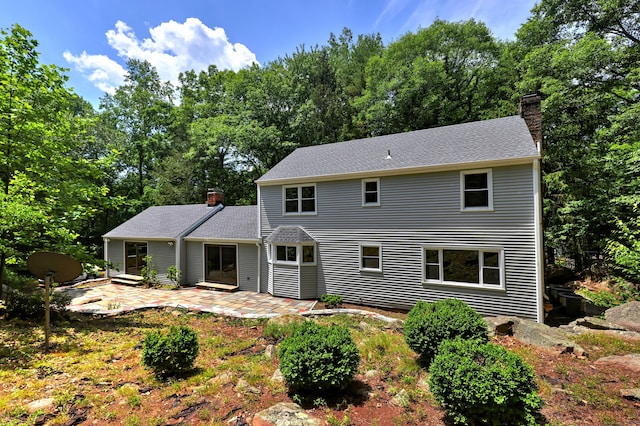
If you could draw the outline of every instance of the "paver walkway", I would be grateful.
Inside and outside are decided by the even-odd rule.
[[[276,297],[266,294],[244,291],[229,293],[193,288],[184,288],[173,290],[142,288],[128,286],[107,282],[89,286],[83,285],[55,289],[70,295],[72,299],[71,303],[68,307],[69,311],[101,315],[111,315],[134,310],[155,307],[171,307],[203,312],[208,312],[228,316],[250,318],[267,318],[283,314],[299,314],[313,309],[316,300],[298,300]]]

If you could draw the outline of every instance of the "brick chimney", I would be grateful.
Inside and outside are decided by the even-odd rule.
[[[542,96],[536,93],[523,96],[520,103],[520,115],[525,121],[538,150],[541,154],[542,150],[543,135],[542,132],[542,115],[541,106]]]
[[[210,207],[217,206],[218,204],[222,204],[224,201],[224,193],[225,192],[220,189],[216,188],[211,188],[213,189],[208,189],[207,196],[207,206]]]

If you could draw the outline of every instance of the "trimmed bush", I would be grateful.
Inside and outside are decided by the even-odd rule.
[[[331,309],[336,308],[341,306],[343,302],[343,297],[339,295],[329,294],[323,294],[320,299],[321,302],[325,304],[326,308]]]
[[[542,402],[538,395],[533,369],[517,355],[509,352],[501,346],[489,343],[480,343],[476,340],[456,340],[444,342],[430,367],[429,389],[455,424],[478,424],[499,425],[504,424],[533,425],[538,424],[539,412]]]
[[[171,326],[169,333],[165,334],[158,331],[150,332],[146,334],[143,344],[142,364],[154,370],[155,374],[161,377],[177,376],[187,370],[191,369],[199,351],[198,341],[196,332],[187,326]]]
[[[279,345],[278,354],[280,361],[280,369],[289,388],[292,392],[305,391],[323,391],[345,387],[351,381],[357,370],[360,360],[359,352],[346,327],[334,325],[330,326],[320,326],[312,321],[306,321],[296,328],[291,336],[284,339]]]
[[[420,355],[422,361],[427,365],[431,362],[438,350],[439,345],[444,341],[458,337],[468,339],[478,339],[483,342],[488,341],[488,332],[487,325],[483,318],[465,303],[456,299],[446,299],[432,303],[423,301],[418,301],[408,314],[404,327],[404,334],[405,340],[410,348]]]

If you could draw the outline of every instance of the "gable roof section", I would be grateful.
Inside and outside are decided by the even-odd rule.
[[[258,213],[256,204],[249,206],[226,206],[221,210],[207,220],[187,236],[186,235],[185,240],[218,240],[241,241],[259,241],[257,221]]]
[[[199,204],[195,205],[182,205],[156,206],[150,207],[102,236],[105,238],[150,239],[174,239],[179,237],[190,230],[193,226],[218,210],[216,207],[209,207],[205,204]]]
[[[519,116],[508,117],[474,122],[355,140],[301,148],[297,149],[255,182],[259,184],[275,184],[308,180],[328,180],[341,178],[348,178],[353,175],[399,174],[441,169],[476,167],[489,163],[511,164],[524,163],[540,157],[524,119]]]

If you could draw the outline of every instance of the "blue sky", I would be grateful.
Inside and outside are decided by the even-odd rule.
[[[16,23],[28,29],[39,43],[40,62],[69,68],[69,84],[76,92],[97,106],[99,98],[122,83],[127,58],[146,59],[156,67],[163,80],[176,81],[179,71],[204,69],[212,63],[221,68],[238,69],[255,61],[263,64],[291,53],[302,44],[309,46],[326,44],[330,33],[339,34],[346,26],[356,35],[379,33],[387,44],[408,32],[427,27],[437,18],[453,21],[473,19],[485,22],[497,38],[512,39],[515,32],[527,19],[535,0],[270,0],[22,0],[0,0],[0,28],[7,28]]]

